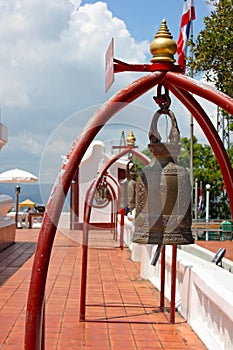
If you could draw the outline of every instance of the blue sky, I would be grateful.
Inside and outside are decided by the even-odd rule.
[[[176,41],[178,37],[184,1],[164,0],[127,1],[119,0],[112,1],[46,0],[0,0],[0,96],[1,120],[8,128],[8,144],[0,151],[0,172],[16,167],[30,171],[41,178],[54,180],[61,165],[62,156],[68,152],[72,143],[96,109],[115,93],[136,79],[141,75],[134,73],[126,73],[118,74],[113,85],[106,95],[105,91],[105,52],[113,36],[115,40],[115,57],[130,63],[149,63],[150,58],[149,45],[160,26],[163,18],[167,20],[168,27]],[[147,148],[147,133],[154,109],[153,96],[154,92],[150,92],[125,109],[123,113],[115,116],[98,137],[107,143],[118,143],[122,128],[135,130],[137,141],[142,148]],[[196,18],[194,25],[194,35],[204,28],[203,17],[209,14],[209,9],[204,0],[195,0]],[[188,116],[180,125],[181,136],[189,136]],[[188,114],[175,100],[172,107],[177,116]],[[197,126],[196,132],[201,141],[203,136]],[[213,107],[209,106],[209,115],[214,117]]]
[[[166,19],[170,30],[175,40],[177,40],[179,34],[180,22],[184,1],[182,0],[146,0],[142,1],[128,0],[110,0],[106,1],[108,8],[113,14],[113,15],[123,20],[126,24],[128,29],[136,41],[151,40],[155,34],[163,18]],[[196,12],[196,19],[194,23],[194,34],[197,34],[203,27],[203,17],[209,15],[209,9],[206,4],[205,0],[194,0]],[[90,0],[82,0],[82,5],[89,3],[95,3],[98,1]]]

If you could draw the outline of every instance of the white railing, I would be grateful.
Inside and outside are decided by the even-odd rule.
[[[228,350],[233,349],[233,281],[232,274],[229,269],[224,269],[211,262],[215,254],[202,249],[194,244],[189,246],[189,252],[179,249],[177,253],[176,299],[176,306],[178,310],[209,350]],[[129,244],[130,239],[129,234],[133,232],[132,223],[126,222],[125,230],[127,243],[132,251],[132,261],[136,255],[141,264],[140,273],[143,278],[148,279],[160,290],[160,259],[155,267],[150,264],[153,257],[156,246],[148,245]],[[171,287],[172,246],[166,246],[166,261],[165,266],[166,270],[165,287],[165,295],[168,300],[170,299]],[[231,271],[233,271],[233,263],[223,257],[223,266],[232,267]],[[200,253],[192,254],[192,246],[195,250],[200,248]],[[201,256],[205,257],[202,260]]]

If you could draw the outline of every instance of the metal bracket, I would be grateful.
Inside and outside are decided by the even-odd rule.
[[[165,89],[165,93],[163,95],[161,92],[161,88],[162,88],[161,84],[158,84],[157,91],[157,96],[153,96],[154,101],[158,104],[161,110],[166,114],[168,113],[169,108],[171,104],[171,100],[169,95],[169,91],[166,87]]]

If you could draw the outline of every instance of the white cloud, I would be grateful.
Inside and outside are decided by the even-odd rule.
[[[0,0],[0,55],[1,59],[0,72],[1,85],[0,90],[0,102],[2,110],[2,121],[8,127],[10,136],[9,141],[13,146],[3,148],[2,152],[6,152],[17,145],[17,150],[21,150],[23,158],[25,150],[25,144],[21,142],[22,135],[17,132],[23,128],[28,135],[28,139],[35,140],[40,135],[40,148],[31,143],[31,149],[39,153],[49,136],[60,123],[75,112],[97,103],[102,103],[106,98],[104,90],[104,58],[106,50],[112,37],[115,37],[116,49],[116,56],[130,62],[144,62],[147,48],[145,43],[136,43],[130,34],[124,22],[111,14],[105,3],[100,2],[79,6],[81,1],[57,0],[14,0],[8,1]],[[126,78],[122,76],[116,80],[115,91]]]
[[[34,132],[34,138],[32,138],[32,134],[27,130],[21,130],[16,134],[14,135],[9,137],[9,141],[7,147],[9,152],[13,153],[15,151],[19,152],[17,151],[21,150],[23,153],[31,155],[37,155],[41,153],[43,148],[41,145],[41,135],[36,135]]]
[[[115,57],[130,63],[146,63],[149,47],[149,42],[136,42],[129,32],[125,23],[110,12],[105,3],[99,2],[82,6],[80,0],[0,0],[0,55],[1,59],[0,72],[0,103],[2,111],[2,122],[8,127],[10,136],[8,146],[4,147],[0,155],[5,154],[4,161],[1,165],[1,171],[7,167],[8,152],[13,156],[14,149],[21,154],[22,161],[28,159],[29,153],[37,161],[49,137],[58,126],[71,115],[84,109],[97,104],[102,104],[106,99],[131,81],[135,80],[139,74],[132,73],[120,74],[115,77],[115,83],[106,96],[104,84],[105,64],[104,59],[106,50],[113,36],[115,40]],[[78,136],[81,128],[90,116],[88,113],[82,113],[72,126]],[[137,102],[155,110],[156,108],[151,95],[141,97]],[[145,118],[133,114],[130,123],[146,129]],[[63,146],[67,145],[67,140],[60,138],[59,153],[64,154]],[[151,124],[149,116],[147,124]],[[124,115],[121,120],[125,121]]]
[[[3,84],[0,93],[1,105],[10,107],[14,106],[23,107],[28,104],[28,108],[36,105],[45,107],[49,113],[56,112],[56,104],[63,109],[73,99],[77,100],[72,107],[79,108],[81,100],[82,106],[93,104],[93,95],[89,96],[91,91],[98,86],[97,100],[102,100],[104,96],[104,54],[112,36],[116,39],[116,49],[118,56],[122,55],[126,60],[139,62],[145,60],[145,43],[137,44],[130,35],[123,21],[112,17],[111,12],[107,9],[106,4],[99,2],[95,4],[82,6],[75,12],[69,0],[52,0],[48,1],[30,0],[24,0],[18,5],[19,1],[12,1],[7,8],[1,0],[2,12],[1,16],[0,37],[1,41],[0,50],[1,58],[0,77]]]

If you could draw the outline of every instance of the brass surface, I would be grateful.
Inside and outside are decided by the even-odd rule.
[[[134,146],[135,144],[136,139],[132,130],[131,129],[128,135],[126,140],[128,145]]]
[[[180,151],[180,135],[175,116],[169,109],[165,111],[158,110],[153,117],[149,133],[150,144],[148,146],[152,155],[152,159],[149,165],[143,168],[138,177],[136,188],[136,206],[135,229],[132,241],[137,243],[146,244],[160,244],[165,245],[170,244],[174,245],[190,244],[194,242],[191,229],[192,220],[191,211],[191,187],[189,175],[186,169],[177,164],[177,157]],[[160,116],[165,113],[170,117],[172,122],[171,129],[169,136],[170,143],[162,143],[160,135],[157,129],[157,123]]]
[[[177,45],[168,29],[167,24],[165,19],[163,19],[159,31],[158,31],[150,45],[150,51],[153,56],[151,60],[152,63],[161,62],[169,62],[174,63],[175,61],[174,56],[177,50]]]

